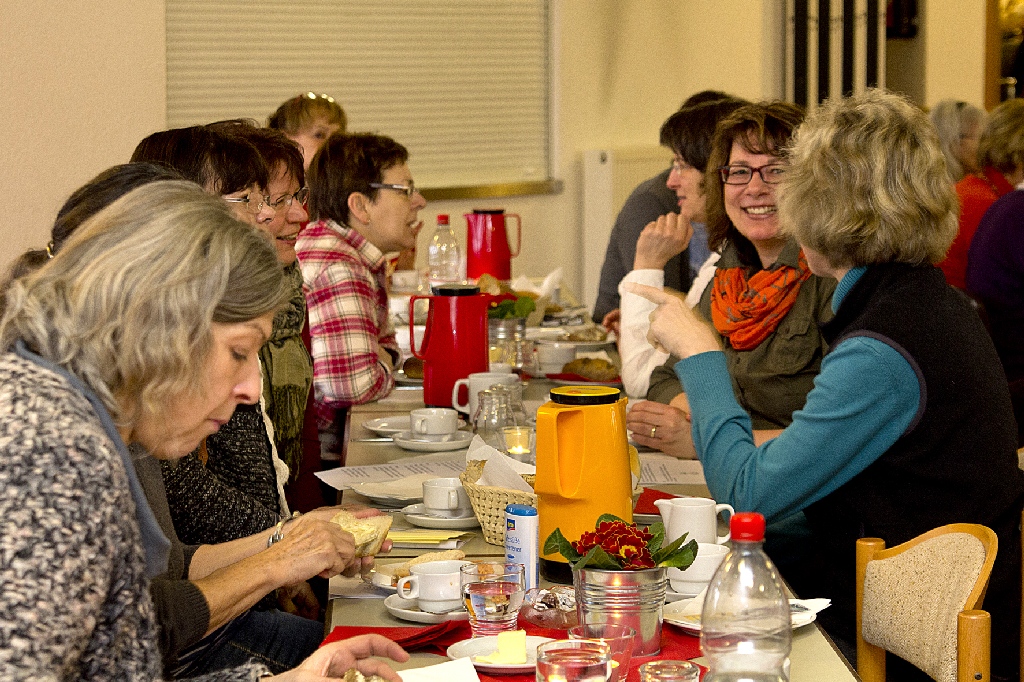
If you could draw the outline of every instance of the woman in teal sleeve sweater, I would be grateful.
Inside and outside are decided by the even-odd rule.
[[[991,341],[973,309],[932,264],[942,258],[956,231],[956,203],[935,132],[923,112],[896,95],[874,90],[854,98],[831,101],[809,116],[795,136],[780,193],[781,220],[801,244],[813,273],[839,280],[833,301],[834,319],[822,327],[830,348],[804,406],[777,438],[755,447],[749,417],[736,403],[716,333],[675,299],[652,289],[642,292],[659,305],[652,317],[651,340],[680,359],[675,368],[691,401],[694,440],[713,497],[740,510],[762,511],[770,520],[803,509],[813,534],[815,565],[794,588],[801,595],[832,597],[833,605],[820,618],[828,631],[841,642],[854,640],[854,546],[858,537],[880,537],[893,546],[940,525],[967,521],[987,525],[998,533],[1000,548],[983,607],[992,614],[992,678],[1016,679],[1019,646],[1021,553],[1018,526],[1024,501],[1024,474],[1017,467],[1015,425],[1006,384]]]

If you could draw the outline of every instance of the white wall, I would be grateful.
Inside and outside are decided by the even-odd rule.
[[[927,108],[944,99],[951,98],[963,100],[984,108],[985,40],[986,4],[983,0],[918,0],[919,32],[917,38],[887,40],[887,87],[905,94],[918,104]]]
[[[522,215],[525,233],[523,255],[513,263],[514,274],[542,274],[562,265],[566,270],[568,288],[578,290],[580,273],[578,240],[582,222],[581,160],[584,149],[655,145],[659,126],[686,96],[700,89],[715,88],[753,99],[776,95],[768,26],[778,0],[553,0],[555,57],[554,70],[554,175],[565,182],[562,194],[496,200],[435,202],[420,214],[429,224],[420,240],[422,252],[436,213],[452,213],[459,231],[465,229],[461,214],[480,207],[502,207]],[[19,201],[0,224],[0,268],[28,247],[44,245],[56,210],[70,192],[108,165],[126,161],[138,139],[165,126],[164,2],[129,3],[115,0],[67,3],[0,0],[0,117],[9,124],[0,134],[0,186]],[[984,10],[982,1],[927,0],[925,20],[934,22],[926,57],[942,66],[928,69],[926,91],[929,102],[950,95],[981,100]],[[941,49],[942,41],[959,48],[948,55]],[[415,173],[415,149],[410,163]]]
[[[165,111],[164,11],[162,2],[125,2],[121,0],[91,0],[87,2],[0,0],[0,117],[6,124],[0,135],[0,184],[11,204],[0,224],[0,268],[28,248],[45,246],[55,213],[71,191],[108,166],[127,161],[136,143],[147,134],[164,127]]]

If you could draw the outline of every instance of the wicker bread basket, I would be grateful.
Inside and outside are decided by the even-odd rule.
[[[477,485],[476,482],[481,476],[485,462],[481,461],[469,461],[464,471],[460,474],[460,478],[470,500],[476,516],[482,528],[484,540],[489,544],[504,545],[505,533],[505,509],[508,504],[520,504],[536,506],[537,500],[536,494],[491,486]],[[532,487],[534,483],[535,475],[523,474],[523,479]]]

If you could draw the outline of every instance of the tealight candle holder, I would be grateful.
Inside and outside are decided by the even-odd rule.
[[[508,426],[503,428],[503,433],[507,452],[510,457],[519,461],[526,462],[531,464],[535,462],[535,439],[536,437],[534,428],[525,426]]]

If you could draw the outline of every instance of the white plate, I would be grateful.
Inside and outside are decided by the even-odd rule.
[[[666,603],[672,603],[685,600],[688,601],[693,599],[699,595],[695,594],[685,594],[679,593],[673,590],[670,583],[666,589]]]
[[[512,674],[536,670],[536,647],[553,639],[544,637],[532,636],[526,636],[527,663],[518,665],[507,665],[483,663],[478,662],[472,657],[492,654],[497,651],[497,636],[486,636],[461,641],[450,646],[447,650],[447,656],[451,659],[469,657],[477,669],[489,673]]]
[[[429,624],[435,624],[447,621],[461,621],[468,620],[468,612],[463,608],[457,611],[440,614],[421,611],[417,605],[417,601],[404,599],[397,594],[393,594],[384,599],[384,604],[387,611],[397,618],[413,622]]]
[[[410,431],[411,427],[411,415],[397,415],[393,416],[373,419],[362,422],[362,427],[373,432],[378,436],[382,437],[393,436],[396,434]],[[461,417],[458,421],[460,427],[466,423]]]
[[[449,529],[453,530],[474,528],[480,525],[475,514],[457,518],[448,518],[435,516],[427,514],[424,505],[420,503],[407,506],[402,511],[407,521],[414,526],[433,529]]]
[[[567,380],[554,378],[557,374],[549,374],[545,377],[555,385],[574,386],[585,386],[589,385],[614,387],[619,388],[623,387],[622,381],[603,382],[583,379],[577,380]]]
[[[409,430],[392,435],[394,443],[403,449],[422,452],[440,452],[464,449],[468,447],[473,438],[474,434],[467,431],[457,431],[452,434],[451,439],[446,441],[430,441],[415,439]]]
[[[691,600],[684,600],[666,605],[663,612],[665,621],[677,626],[692,634],[699,634],[701,630],[700,614],[692,614],[686,615],[682,613],[689,605]],[[796,629],[812,623],[816,620],[816,613],[812,611],[792,611],[791,616],[792,629]],[[790,600],[791,606],[794,600]]]
[[[425,480],[436,478],[436,474],[415,474],[391,481],[368,481],[350,484],[349,488],[355,492],[366,497],[384,506],[397,507],[403,507],[422,500],[422,484]]]
[[[409,376],[402,370],[400,369],[394,373],[394,377],[397,385],[404,386],[423,386],[423,379],[417,379]]]
[[[399,415],[397,416],[385,417],[373,419],[362,422],[362,426],[380,436],[391,436],[395,434],[410,430],[411,426],[411,419],[410,415]]]

